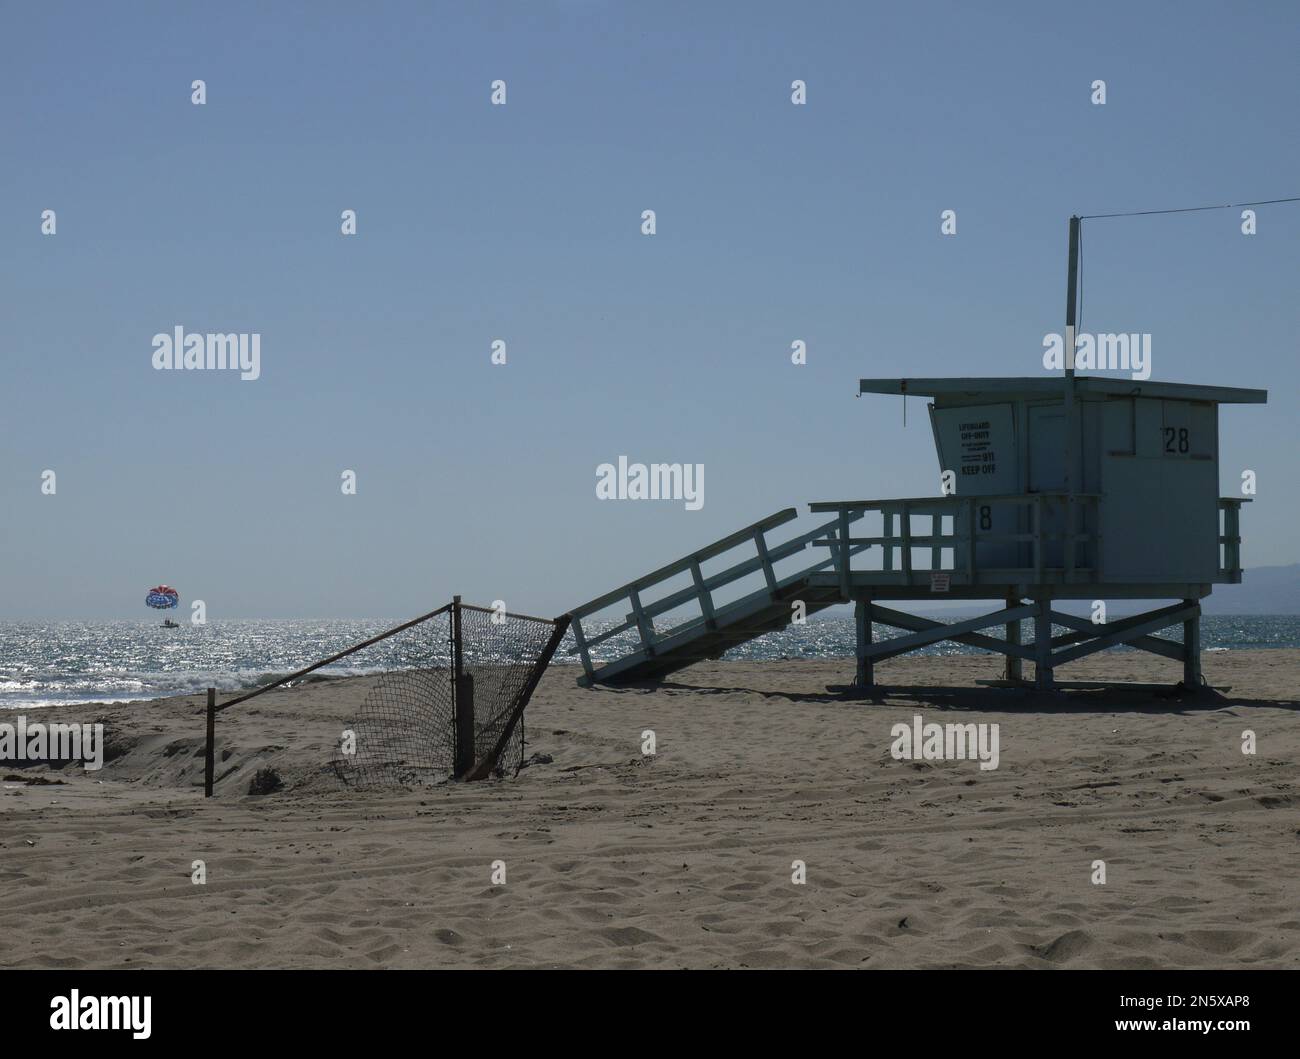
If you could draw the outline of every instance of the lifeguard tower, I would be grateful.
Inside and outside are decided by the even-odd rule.
[[[862,379],[859,393],[927,397],[943,492],[939,496],[812,503],[809,510],[830,520],[780,543],[768,534],[798,517],[791,507],[571,610],[582,683],[655,679],[835,604],[856,605],[856,685],[873,686],[875,663],[948,639],[1006,655],[1004,684],[1023,685],[1023,662],[1033,662],[1037,688],[1052,689],[1056,667],[1121,644],[1183,662],[1183,686],[1200,687],[1200,602],[1216,584],[1241,582],[1239,515],[1245,497],[1219,497],[1219,407],[1224,404],[1266,402],[1266,390],[1077,376],[1069,363],[1063,376],[1007,378]],[[1159,608],[1103,624],[1052,609],[1057,600],[1171,600]],[[946,624],[891,608],[890,602],[940,600],[1000,600],[1000,608],[977,617]],[[1073,351],[1078,218],[1072,218],[1066,342]],[[634,639],[620,654],[597,664],[591,649],[619,635]],[[589,634],[582,622],[617,607],[610,626]],[[825,549],[821,559],[786,573],[784,568],[810,548]],[[874,641],[874,623],[901,629],[902,636]],[[1180,622],[1182,643],[1154,634]],[[1034,642],[1022,643],[1020,622],[1034,621]],[[984,630],[1004,626],[1005,637],[988,636]],[[1053,637],[1053,624],[1070,631]]]
[[[1200,686],[1200,602],[1216,584],[1241,582],[1239,512],[1246,498],[1218,497],[1218,406],[1225,403],[1264,403],[1267,391],[1093,377],[1074,377],[1075,410],[1070,414],[1060,378],[861,379],[860,393],[927,396],[944,495],[901,499],[829,501],[809,505],[812,512],[833,517],[811,531],[777,544],[767,534],[797,517],[793,508],[775,514],[571,611],[584,683],[655,679],[831,605],[854,602],[857,628],[857,685],[874,684],[874,663],[949,639],[1006,655],[1005,683],[1022,684],[1022,662],[1034,662],[1037,687],[1051,688],[1055,667],[1122,643],[1183,662],[1183,685]],[[1102,624],[1053,609],[1054,600],[1174,600],[1158,609]],[[946,624],[896,610],[889,602],[998,599],[1005,605],[979,617]],[[591,647],[629,630],[640,640],[636,647],[600,666],[592,662]],[[585,636],[581,621],[620,603],[628,608],[623,620],[595,635]],[[826,557],[785,577],[776,566],[810,547],[826,548]],[[763,587],[719,606],[714,595],[758,573]],[[703,565],[744,547],[751,556],[706,577]],[[693,605],[699,612],[656,629],[655,618]],[[905,630],[902,636],[875,642],[872,623]],[[687,574],[691,584],[649,601],[652,592]],[[1183,643],[1152,635],[1181,621]],[[1024,645],[1019,634],[1022,619],[1034,620],[1034,642]],[[984,635],[983,630],[1005,625],[1005,638]],[[1053,638],[1053,623],[1072,631]]]

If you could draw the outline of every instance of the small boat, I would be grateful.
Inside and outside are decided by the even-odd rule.
[[[161,627],[166,628],[179,628],[180,624],[168,619],[162,623]]]

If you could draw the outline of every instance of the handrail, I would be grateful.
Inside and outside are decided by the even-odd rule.
[[[710,591],[755,572],[771,568],[776,563],[803,550],[817,535],[835,527],[836,522],[830,522],[780,544],[769,546],[765,544],[766,564],[763,555],[757,555],[711,575],[701,581],[705,590]],[[650,617],[670,611],[698,596],[700,584],[696,583],[644,606],[643,612]]]
[[[755,572],[761,568],[761,560],[756,557],[738,564],[649,604],[642,604],[642,614],[649,619],[669,611],[697,597],[701,603],[702,616],[706,621],[713,617],[712,590]],[[637,627],[635,615],[629,615],[620,623],[592,636],[584,636],[585,646],[590,648]],[[789,548],[795,543],[809,538],[805,543],[814,544],[823,543],[810,539],[816,534],[824,532],[836,523],[830,523],[768,550],[773,561],[801,551],[803,547]],[[776,582],[778,589],[804,576],[819,572],[837,562],[838,555],[817,562]],[[866,545],[856,540],[850,554],[855,555],[864,550]],[[689,621],[672,628],[676,632],[690,625]],[[568,654],[577,654],[581,651],[575,646]]]
[[[753,603],[754,597],[765,592],[771,597],[773,590],[765,588],[749,595],[718,606],[711,616],[714,623],[723,622],[737,613],[746,611]],[[828,558],[782,578],[776,582],[778,591],[797,583],[812,574],[821,572],[837,561],[833,558]],[[708,623],[710,616],[701,615],[675,625],[656,638],[656,644],[672,639]],[[611,638],[615,635],[635,627],[635,623],[626,624],[584,640],[588,648]],[[853,555],[865,550],[862,545],[850,550]],[[568,654],[581,654],[580,650],[575,647]]]
[[[840,534],[813,541],[814,546],[825,546],[841,557],[840,581],[845,595],[851,580],[843,557],[850,548],[882,547],[884,572],[894,572],[894,549],[899,549],[904,583],[911,584],[918,573],[926,575],[942,569],[936,559],[946,547],[953,549],[951,572],[968,577],[971,585],[977,584],[980,572],[975,553],[976,544],[1030,544],[1033,558],[1029,566],[1010,568],[1032,571],[1035,580],[1041,580],[1044,569],[1063,571],[1066,580],[1099,568],[1095,565],[1078,565],[1079,543],[1095,545],[1094,563],[1100,563],[1100,533],[1079,528],[1078,505],[1095,508],[1104,494],[1053,492],[1017,494],[973,494],[903,499],[833,501],[810,504],[811,510],[859,518],[868,511],[880,511],[884,522],[882,536],[852,537],[844,528]],[[976,528],[975,510],[991,505],[1026,506],[1031,508],[1031,529],[1012,532]],[[932,562],[928,570],[913,571],[912,549],[929,548]],[[1047,506],[1064,510],[1064,527],[1050,530],[1043,513]],[[1047,542],[1063,542],[1060,565],[1048,565],[1045,546]],[[911,530],[911,516],[930,517],[930,534],[914,535]],[[940,518],[950,514],[953,519],[951,533],[943,533]],[[896,534],[892,522],[896,515],[900,523]]]
[[[1222,544],[1221,560],[1218,564],[1218,572],[1221,577],[1230,579],[1231,583],[1240,583],[1241,574],[1240,557],[1242,538],[1240,534],[1240,508],[1243,503],[1253,502],[1251,497],[1220,497],[1217,502],[1216,525],[1218,521],[1218,511],[1223,513],[1222,533],[1217,536],[1216,550]]]
[[[702,562],[753,538],[755,534],[785,523],[798,517],[798,509],[788,508],[777,512],[684,557],[570,610],[571,616],[580,617],[601,610],[629,594],[633,590],[638,590],[689,569],[692,562]]]
[[[916,505],[958,506],[968,501],[985,502],[1011,502],[1034,503],[1036,498],[1059,499],[1071,497],[1087,500],[1103,498],[1105,494],[1076,492],[1053,491],[1045,492],[1006,494],[952,494],[935,497],[897,498],[816,502],[808,505],[811,512],[826,512],[847,509],[878,510],[886,507],[906,505],[913,509],[912,514],[922,514],[927,513],[916,509]]]

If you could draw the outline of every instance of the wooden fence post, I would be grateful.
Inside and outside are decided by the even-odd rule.
[[[215,727],[216,705],[216,691],[215,687],[208,687],[207,692],[205,769],[205,798],[213,797],[215,763]]]
[[[455,749],[454,776],[459,779],[469,774],[474,765],[475,749],[473,676],[463,672],[463,633],[461,597],[457,595],[453,597],[452,619],[453,647],[453,694],[456,744]]]

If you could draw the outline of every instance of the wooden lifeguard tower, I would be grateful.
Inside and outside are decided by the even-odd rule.
[[[1121,643],[1183,661],[1185,686],[1201,685],[1199,603],[1217,583],[1241,582],[1239,512],[1246,498],[1218,497],[1218,405],[1265,402],[1264,390],[1076,377],[1073,426],[1059,379],[1042,378],[893,380],[861,380],[860,393],[924,395],[933,398],[930,415],[941,471],[952,471],[957,488],[945,498],[813,504],[812,511],[836,513],[841,532],[833,544],[843,560],[846,543],[880,547],[880,570],[856,570],[846,563],[840,589],[855,601],[858,617],[858,683],[872,684],[874,662],[926,644],[1006,622],[1005,641],[975,635],[964,641],[1007,655],[1006,681],[1019,684],[1023,660],[1034,661],[1038,687],[1051,687],[1055,667]],[[925,598],[917,590],[964,599],[1003,598],[1005,609],[944,628],[880,606],[879,601]],[[1053,600],[1175,599],[1171,605],[1103,625],[1054,610]],[[879,621],[914,631],[910,635],[873,645],[869,624]],[[852,537],[847,525],[872,512],[880,515],[880,536]],[[1019,644],[1019,621],[1029,617],[1036,625],[1031,648]],[[1151,635],[1180,621],[1184,625],[1182,644]],[[913,521],[918,515],[930,525],[918,539]],[[918,547],[930,554],[920,569],[915,561]],[[1053,623],[1073,631],[1053,639]],[[1074,475],[1066,475],[1066,459],[1074,460]]]
[[[1022,684],[1022,662],[1034,662],[1038,687],[1051,688],[1055,667],[1122,643],[1183,662],[1183,684],[1200,685],[1200,602],[1216,584],[1241,582],[1239,512],[1246,498],[1218,496],[1218,405],[1265,402],[1267,391],[1091,377],[1074,377],[1074,446],[1066,445],[1067,409],[1060,378],[861,379],[860,393],[927,396],[940,470],[954,490],[945,496],[835,501],[810,504],[810,510],[832,519],[781,544],[767,539],[770,531],[796,518],[794,508],[776,514],[571,611],[585,682],[639,680],[661,676],[791,622],[798,601],[806,613],[853,601],[857,622],[857,685],[871,686],[876,662],[948,639],[1006,655],[1006,682]],[[1126,600],[1174,600],[1158,609],[1103,624],[1052,609],[1055,600]],[[1001,599],[1003,607],[978,617],[947,624],[894,610],[889,602]],[[638,646],[598,667],[591,660],[591,647],[629,630],[637,634]],[[629,609],[621,624],[584,636],[582,620],[621,602]],[[783,578],[776,565],[809,547],[826,547],[827,557]],[[714,593],[761,573],[764,586],[720,607]],[[741,547],[753,547],[753,556],[705,578],[702,565]],[[696,604],[699,614],[657,631],[654,618]],[[650,602],[655,588],[687,573],[692,584]],[[898,638],[873,641],[873,622],[905,630]],[[1184,626],[1182,644],[1152,634],[1179,622]],[[1034,620],[1034,643],[1021,644],[1020,621]],[[1072,449],[1077,488],[1067,487],[1066,448]],[[1005,639],[985,635],[982,630],[1005,625]],[[1072,631],[1053,638],[1053,623]]]
[[[1055,668],[1120,643],[1183,662],[1184,686],[1201,686],[1199,604],[1216,583],[1240,583],[1240,497],[1219,497],[1219,405],[1266,402],[1266,390],[1077,376],[1069,359],[1062,377],[861,379],[858,393],[927,397],[941,476],[941,496],[813,503],[809,509],[831,519],[779,544],[767,535],[798,516],[788,508],[571,611],[583,683],[655,679],[832,605],[853,602],[856,616],[856,685],[873,686],[875,663],[948,639],[1006,655],[1005,684],[1023,685],[1022,663],[1033,662],[1037,687],[1052,688]],[[1172,600],[1159,608],[1103,624],[1052,609],[1056,600]],[[999,600],[1002,606],[981,616],[947,624],[895,610],[886,603],[937,600]],[[1071,218],[1065,347],[1074,354],[1078,218]],[[594,663],[591,648],[625,633],[636,638],[619,656]],[[778,565],[811,547],[826,549],[825,557],[786,575]],[[614,606],[620,610],[611,626],[589,635],[582,622]],[[717,572],[705,573],[704,565],[742,548],[752,553]],[[760,577],[761,585],[723,603],[716,594]],[[903,635],[876,642],[873,623],[902,629]],[[1182,643],[1153,635],[1180,622]],[[1022,644],[1020,622],[1034,621],[1034,641]],[[1005,638],[984,634],[1004,625]],[[1054,638],[1053,624],[1071,630]]]

